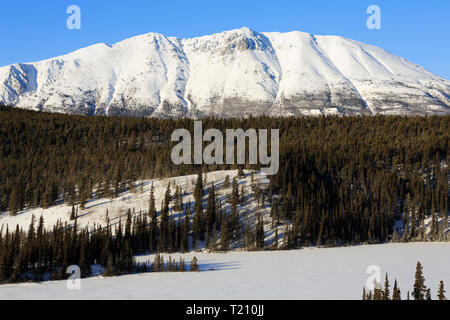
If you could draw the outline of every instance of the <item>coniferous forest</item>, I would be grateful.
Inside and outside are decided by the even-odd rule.
[[[97,264],[103,267],[106,275],[161,270],[185,271],[184,261],[161,263],[159,258],[153,263],[136,263],[133,257],[140,253],[155,252],[159,253],[186,252],[194,249],[198,241],[204,241],[214,250],[228,251],[233,240],[244,238],[250,251],[269,249],[264,240],[264,228],[260,216],[255,227],[243,226],[239,218],[240,202],[243,196],[235,178],[227,183],[232,184],[230,197],[231,213],[226,213],[215,197],[213,188],[206,190],[203,185],[201,172],[230,169],[260,169],[256,166],[237,167],[228,165],[198,166],[174,165],[170,158],[172,146],[171,135],[175,129],[185,128],[193,132],[193,120],[119,118],[115,117],[91,117],[35,112],[5,107],[0,107],[0,210],[15,215],[26,209],[39,207],[46,208],[62,202],[73,208],[82,207],[92,198],[114,198],[135,187],[135,181],[154,178],[198,174],[192,204],[180,201],[180,189],[168,188],[160,213],[156,211],[153,195],[149,194],[148,210],[144,212],[128,212],[126,220],[114,226],[107,223],[89,230],[58,223],[51,231],[43,228],[45,217],[34,219],[27,233],[17,228],[13,231],[3,227],[0,232],[0,281],[7,282],[63,278],[65,269],[72,264],[79,265],[84,276],[91,275],[89,266]],[[246,119],[203,119],[203,128],[232,129],[280,129],[280,168],[278,174],[271,177],[268,189],[254,191],[258,202],[270,207],[274,227],[287,225],[282,249],[292,249],[307,246],[331,246],[421,240],[446,241],[448,236],[448,147],[450,116],[415,117],[383,116],[277,118],[260,116]],[[184,215],[178,220],[172,219],[169,208],[172,204]],[[431,218],[431,233],[425,235],[424,222]],[[201,200],[206,193],[208,197],[206,207]],[[198,265],[191,266],[190,270],[198,270]]]

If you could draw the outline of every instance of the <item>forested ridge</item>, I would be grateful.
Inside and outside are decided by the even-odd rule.
[[[46,265],[54,274],[69,263],[78,263],[83,255],[85,264],[96,261],[106,268],[119,273],[136,269],[125,263],[133,254],[147,252],[184,252],[194,249],[198,241],[205,241],[212,250],[228,250],[232,241],[243,237],[249,250],[288,249],[312,245],[329,246],[398,241],[431,240],[448,240],[448,145],[450,116],[415,117],[385,116],[274,118],[264,116],[246,119],[203,119],[203,128],[227,129],[231,128],[280,129],[280,172],[271,178],[267,189],[255,190],[255,197],[260,205],[271,207],[272,228],[287,227],[281,247],[264,242],[264,227],[259,219],[255,227],[246,226],[239,218],[241,195],[236,180],[227,182],[233,185],[229,200],[232,212],[226,213],[214,196],[214,189],[205,190],[200,172],[237,168],[233,166],[174,166],[169,156],[175,143],[169,142],[174,129],[183,128],[193,131],[193,120],[120,118],[116,117],[89,117],[35,112],[3,107],[0,112],[0,209],[14,215],[27,208],[42,207],[47,208],[62,200],[70,206],[83,206],[89,199],[106,197],[113,198],[137,186],[134,181],[153,178],[198,174],[194,203],[179,203],[179,190],[169,188],[160,212],[156,212],[150,194],[148,211],[128,215],[124,238],[110,227],[81,231],[80,236],[67,236],[76,250],[52,234],[47,240],[55,254],[24,261],[27,235],[19,230],[2,230],[0,237],[0,265],[6,262],[8,273],[2,277],[8,282],[18,267],[21,271],[15,276],[22,280],[31,265]],[[183,219],[173,220],[169,208],[174,202]],[[423,222],[431,219],[430,233],[426,230]],[[202,207],[202,197],[208,193],[208,204]],[[246,169],[259,170],[257,166],[246,165]],[[64,235],[67,228],[55,226]],[[193,246],[189,246],[188,238],[192,238]]]

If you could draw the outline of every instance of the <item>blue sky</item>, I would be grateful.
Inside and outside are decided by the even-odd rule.
[[[142,0],[113,1],[97,0],[45,0],[33,1],[2,1],[0,5],[0,66],[18,62],[31,62],[61,55],[98,42],[114,43],[134,35],[150,32],[158,32],[169,36],[190,37],[214,33],[246,26],[257,31],[275,31],[284,32],[296,30],[318,34],[339,35],[382,47],[387,50],[403,57],[443,77],[450,79],[450,0],[413,0],[409,1],[391,0],[344,0],[340,1],[328,0],[303,1],[299,0],[268,0],[186,1],[176,0],[164,1]],[[79,5],[82,13],[82,30],[67,30],[66,25],[67,18],[66,9],[71,4]],[[382,30],[370,30],[366,28],[367,6],[377,4],[381,8]]]

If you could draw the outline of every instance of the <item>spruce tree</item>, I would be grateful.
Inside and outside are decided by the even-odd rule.
[[[431,299],[432,301],[431,290],[429,287],[426,291],[426,300],[430,301]]]
[[[220,237],[221,251],[227,252],[230,248],[230,245],[228,225],[228,220],[225,216],[225,218],[223,218],[221,229],[221,239]]]
[[[76,219],[76,215],[75,206],[72,206],[72,208],[70,216],[70,220],[72,221]]]
[[[87,240],[85,237],[82,241],[81,245],[80,254],[80,259],[78,264],[80,268],[82,277],[86,277],[90,276],[91,272],[91,266],[89,262],[88,253],[88,245]]]
[[[444,283],[445,282],[441,281],[440,282],[438,294],[438,296],[437,296],[440,301],[446,300],[445,293],[446,292],[444,288]]]
[[[233,238],[236,237],[236,234],[239,229],[239,217],[238,210],[239,196],[239,192],[238,185],[236,177],[235,178],[234,176],[232,185],[231,206],[231,215],[230,228],[232,231]]]
[[[79,208],[82,210],[85,210],[86,209],[87,199],[86,191],[84,190],[80,190],[80,204]]]
[[[194,256],[191,262],[190,267],[190,272],[196,272],[200,271],[198,264],[198,261],[196,257]]]
[[[381,287],[381,285],[377,282],[375,280],[374,292],[373,296],[373,300],[382,300],[383,298],[383,293]]]
[[[256,227],[256,246],[258,250],[260,250],[264,249],[265,245],[265,237],[264,226],[261,215],[259,213],[257,219],[258,221]]]
[[[207,206],[206,211],[206,221],[207,227],[210,232],[212,231],[215,223],[217,214],[216,211],[216,199],[214,185],[213,183],[209,190]]]
[[[114,191],[113,196],[114,198],[118,197],[121,191],[122,173],[121,163],[119,162],[116,167],[114,173]]]
[[[203,181],[202,172],[200,171],[198,175],[194,192],[195,208],[195,212],[193,224],[193,236],[195,245],[197,240],[204,241],[205,231],[204,227],[203,214],[203,196],[204,192],[203,187]]]
[[[278,249],[279,236],[278,231],[278,225],[276,225],[275,228],[274,239],[274,243],[273,245],[274,249]]]
[[[427,289],[425,285],[425,281],[422,270],[422,266],[420,262],[417,262],[416,268],[415,279],[414,288],[412,293],[415,300],[424,300]]]
[[[401,300],[401,292],[399,287],[398,286],[396,278],[394,284],[392,300],[396,301]]]
[[[242,167],[239,167],[238,170],[237,176],[239,179],[243,179],[245,178],[245,174]]]
[[[155,203],[154,186],[152,182],[149,198],[149,207],[148,214],[150,219],[153,219],[155,216],[156,218],[156,207]]]
[[[20,197],[19,192],[14,186],[12,193],[11,191],[9,207],[10,209],[10,214],[11,216],[15,216],[20,210]]]
[[[181,191],[178,185],[176,185],[176,188],[174,196],[174,202],[175,200],[174,206],[174,210],[178,212],[180,212],[183,210],[182,197]]]
[[[188,252],[189,250],[189,244],[188,239],[190,219],[188,210],[185,210],[185,217],[183,221],[182,233],[181,236],[181,251],[184,252]]]
[[[230,185],[230,179],[229,175],[226,175],[223,186],[223,188],[227,189],[225,188],[228,188]]]
[[[247,251],[249,251],[253,250],[254,246],[254,233],[253,235],[252,229],[250,225],[250,220],[247,225],[246,236],[245,234],[246,243],[246,247]]]
[[[384,287],[383,298],[385,300],[390,300],[390,286],[387,272],[386,274]]]

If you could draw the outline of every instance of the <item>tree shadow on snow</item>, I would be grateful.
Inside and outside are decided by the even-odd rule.
[[[199,263],[200,271],[204,272],[207,271],[216,271],[231,270],[235,270],[239,269],[239,263],[233,262],[212,262],[210,263]]]

